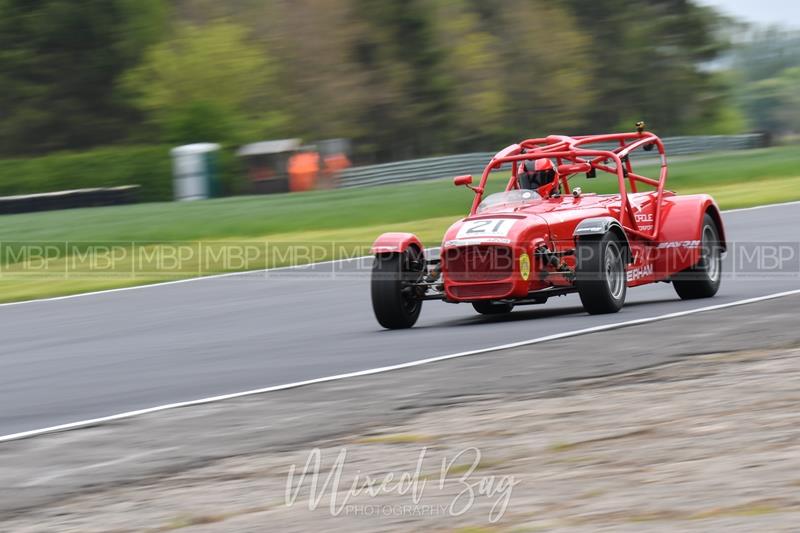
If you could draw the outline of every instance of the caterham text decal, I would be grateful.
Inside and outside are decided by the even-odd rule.
[[[647,265],[640,267],[631,269],[627,271],[627,281],[629,282],[637,280],[645,277],[652,276],[654,271],[653,265]]]

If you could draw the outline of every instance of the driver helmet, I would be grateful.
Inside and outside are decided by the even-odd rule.
[[[550,159],[538,159],[535,161],[525,161],[521,166],[518,172],[518,184],[521,189],[526,189],[535,190],[543,197],[549,196],[558,185],[558,172]]]

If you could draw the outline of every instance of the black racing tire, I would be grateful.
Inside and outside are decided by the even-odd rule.
[[[419,316],[423,302],[412,289],[411,284],[419,281],[424,272],[424,259],[420,250],[412,246],[402,253],[379,254],[375,257],[372,270],[371,291],[372,304],[375,316],[380,325],[388,329],[401,329],[413,327]]]
[[[488,300],[483,301],[478,301],[471,303],[476,312],[485,315],[493,315],[506,314],[512,311],[514,307],[513,304],[502,302],[496,302]]]
[[[704,217],[701,241],[701,257],[696,265],[679,273],[672,277],[673,285],[679,297],[686,300],[690,299],[711,298],[718,292],[721,282],[722,272],[721,245],[719,239],[719,229],[714,219],[707,213]]]
[[[576,252],[576,286],[584,309],[591,314],[617,313],[624,305],[627,289],[625,250],[623,245],[613,232],[609,232],[601,237],[586,237],[579,239]]]

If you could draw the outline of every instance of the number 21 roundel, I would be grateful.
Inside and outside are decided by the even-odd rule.
[[[472,220],[464,222],[460,228],[456,237],[457,238],[484,237],[506,237],[517,220],[513,219],[482,219],[480,220]]]

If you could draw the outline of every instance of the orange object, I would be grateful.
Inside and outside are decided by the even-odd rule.
[[[325,158],[325,172],[335,177],[343,170],[350,167],[350,161],[347,156],[341,153],[332,154]]]
[[[288,162],[289,185],[290,191],[297,192],[313,190],[315,187],[320,168],[319,159],[319,154],[315,152],[301,152],[291,156]]]
[[[322,189],[331,189],[336,187],[339,175],[343,170],[351,166],[349,159],[342,153],[334,153],[325,156],[323,159],[323,168],[317,183],[317,188]]]

